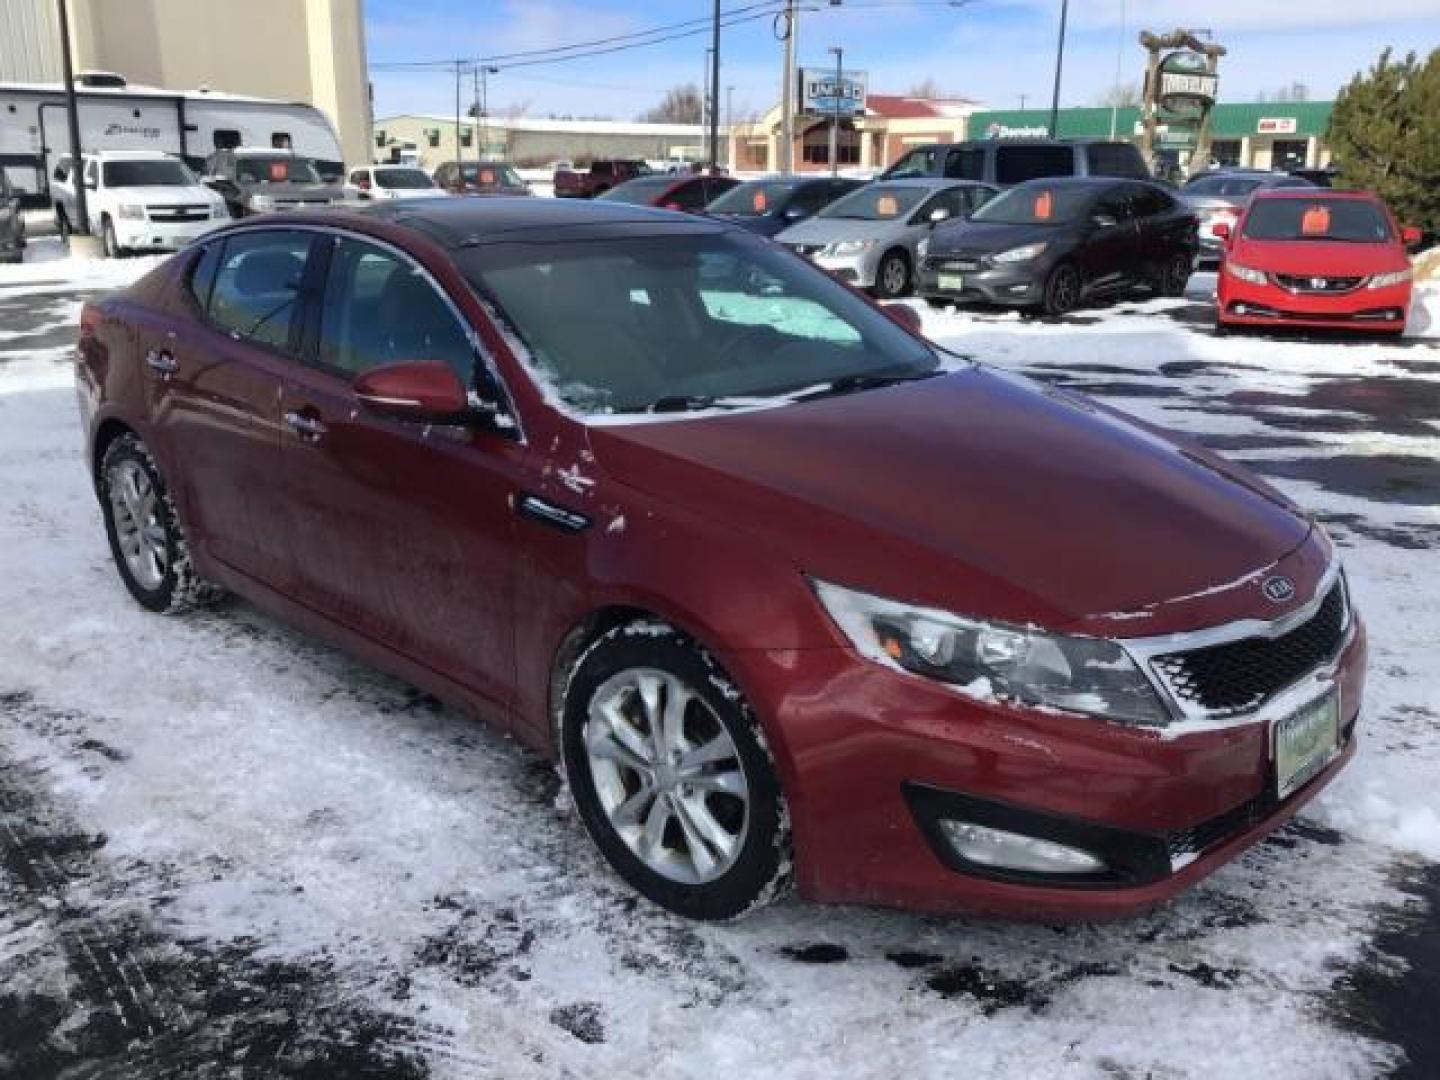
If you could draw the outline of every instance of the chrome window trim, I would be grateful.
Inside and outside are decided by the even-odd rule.
[[[364,232],[335,225],[309,222],[281,224],[263,221],[227,229],[223,235],[213,239],[268,229],[304,231],[370,243],[393,254],[419,272],[440,297],[462,329],[474,352],[489,374],[501,396],[504,412],[514,425],[514,441],[521,446],[528,444],[523,423],[515,406],[515,398],[497,366],[493,356],[484,346],[479,334],[460,310],[454,300],[429,271],[408,252],[391,242]]]
[[[1202,723],[1208,728],[1229,728],[1270,721],[1287,714],[1334,682],[1339,658],[1351,644],[1355,631],[1353,614],[1339,559],[1334,559],[1323,573],[1309,602],[1274,620],[1249,618],[1199,630],[1137,638],[1113,639],[1136,663],[1176,721]],[[1276,639],[1314,617],[1338,580],[1341,584],[1343,609],[1341,639],[1335,653],[1252,709],[1232,714],[1205,708],[1178,697],[1152,662],[1156,657],[1172,653],[1187,652],[1251,638]]]

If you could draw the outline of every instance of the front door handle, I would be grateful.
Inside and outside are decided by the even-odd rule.
[[[177,371],[179,366],[178,362],[170,351],[163,349],[150,349],[144,359],[148,367],[163,377],[171,375]]]
[[[284,420],[301,438],[307,441],[318,441],[327,431],[326,425],[317,417],[294,411],[284,413]]]

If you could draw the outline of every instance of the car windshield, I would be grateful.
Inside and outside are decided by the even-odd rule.
[[[796,182],[783,182],[758,181],[739,185],[726,192],[710,203],[707,209],[712,212],[751,217],[759,217],[775,211],[784,205],[797,185]]]
[[[847,219],[881,221],[896,219],[908,213],[934,192],[929,187],[874,183],[860,188],[838,200],[819,212],[818,217],[834,219]]]
[[[1065,224],[1077,220],[1093,202],[1098,189],[1088,185],[1068,186],[1038,183],[1028,183],[1007,190],[983,205],[972,214],[970,221],[1006,224],[1053,225]]]
[[[104,162],[102,166],[104,186],[110,188],[149,186],[190,186],[198,182],[192,173],[179,161],[165,159]]]
[[[914,150],[900,158],[885,171],[883,178],[892,179],[933,175],[938,172],[936,165],[940,148],[931,146]]]
[[[289,156],[249,156],[236,158],[236,174],[239,181],[251,183],[322,183],[321,178],[313,165],[308,159]]]
[[[1231,176],[1218,175],[1197,177],[1183,186],[1182,193],[1186,195],[1221,196],[1232,196],[1243,197],[1248,196],[1264,184],[1267,178],[1254,176]]]
[[[412,168],[387,168],[385,169],[376,169],[374,173],[376,182],[379,187],[387,189],[428,189],[434,187],[433,181],[421,170]]]
[[[656,176],[627,181],[601,194],[598,198],[602,200],[641,205],[651,205],[660,194],[681,182],[672,176]]]
[[[462,166],[462,173],[467,184],[484,187],[521,187],[524,183],[513,168],[504,164],[479,163]]]
[[[1244,226],[1244,235],[1249,239],[1291,241],[1332,241],[1358,243],[1382,243],[1392,240],[1393,236],[1385,214],[1372,202],[1355,199],[1304,198],[1262,198],[1253,201]]]
[[[577,234],[530,242],[494,243],[463,250],[456,255],[461,269],[527,348],[534,376],[573,410],[588,415],[737,407],[800,395],[840,392],[937,373],[937,355],[853,291],[785,251],[747,233],[686,231],[635,235],[624,239],[596,239]]]

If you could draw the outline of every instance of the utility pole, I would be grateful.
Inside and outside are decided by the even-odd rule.
[[[1115,140],[1117,132],[1118,96],[1120,92],[1122,72],[1122,60],[1126,26],[1126,5],[1125,0],[1120,0],[1120,30],[1117,38],[1114,85],[1112,91],[1112,99],[1109,136],[1111,140]]]
[[[495,66],[482,65],[479,67],[480,83],[479,117],[477,115],[477,142],[479,146],[477,153],[477,162],[483,157],[484,147],[488,145],[488,85],[487,76],[500,73],[500,68]],[[481,118],[485,118],[483,132],[480,128]]]
[[[1028,98],[1027,94],[1023,93],[1019,95],[1020,110],[1024,111],[1026,107],[1026,103]]]
[[[712,175],[716,172],[718,165],[719,103],[720,83],[720,49],[721,7],[720,0],[714,0],[713,5],[710,86],[709,164]]]
[[[57,0],[62,54],[63,75],[65,84],[67,117],[71,166],[70,176],[75,195],[77,221],[71,223],[73,231],[81,235],[90,235],[88,211],[87,191],[84,181],[84,166],[79,132],[78,105],[75,88],[67,6],[67,0]]]
[[[829,147],[829,153],[832,177],[838,176],[839,154],[839,140],[841,97],[843,85],[843,47],[832,47],[828,50],[836,56],[835,81]]]
[[[795,65],[798,31],[798,8],[796,0],[786,0],[784,19],[785,27],[781,106],[781,131],[779,151],[777,155],[780,174],[790,174],[793,170],[793,123],[795,111],[796,70]]]
[[[480,87],[481,65],[474,65],[472,69],[472,108],[474,116],[476,134],[475,139],[476,162],[478,166],[482,156],[481,143],[479,135],[479,124],[482,111]]]
[[[1049,138],[1057,138],[1059,98],[1060,94],[1066,26],[1068,11],[1068,0],[1062,0],[1061,16],[1056,56],[1054,82],[1049,123]]]
[[[458,165],[463,162],[461,147],[461,79],[463,64],[458,58],[455,62],[455,120],[454,131],[455,159]]]
[[[727,145],[726,162],[728,167],[733,171],[735,165],[733,149],[734,135],[733,108],[733,95],[734,85],[726,87],[726,101],[725,124],[727,136]]]

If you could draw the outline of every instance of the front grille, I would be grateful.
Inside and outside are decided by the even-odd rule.
[[[1352,291],[1360,286],[1365,278],[1356,276],[1333,277],[1329,276],[1290,275],[1277,273],[1272,275],[1276,283],[1292,293],[1315,294],[1336,294]]]
[[[157,205],[148,208],[149,220],[157,222],[185,222],[207,220],[210,216],[210,208],[204,205],[186,204],[188,205]]]
[[[1255,637],[1199,649],[1157,656],[1152,663],[1173,694],[1180,700],[1221,716],[1251,710],[1337,654],[1344,634],[1345,604],[1342,584],[1337,580],[1312,618],[1277,638]]]
[[[936,271],[967,271],[971,272],[981,269],[981,264],[978,258],[942,256],[933,256],[925,259],[924,267],[929,270]]]

